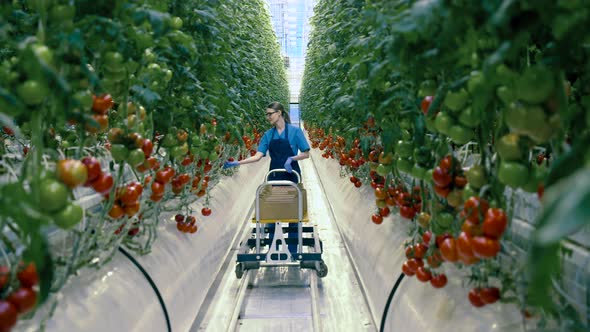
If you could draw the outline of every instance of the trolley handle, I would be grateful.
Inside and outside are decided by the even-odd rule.
[[[256,193],[255,204],[255,213],[256,221],[259,222],[260,220],[260,193],[265,186],[280,185],[286,185],[294,187],[298,193],[298,213],[299,221],[303,221],[303,199],[301,190],[298,185],[291,181],[285,180],[278,180],[276,181],[268,181],[258,186]]]
[[[269,182],[268,178],[271,174],[281,172],[289,173],[286,169],[282,168],[280,169],[275,169],[271,170],[266,174],[265,178],[266,182]],[[292,169],[292,173],[295,173],[297,177],[297,183],[301,183],[301,179],[300,175],[297,171],[293,170]]]

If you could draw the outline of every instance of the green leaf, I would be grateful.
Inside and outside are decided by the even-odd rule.
[[[161,98],[159,94],[151,90],[138,85],[131,86],[131,90],[138,99],[146,106],[151,106],[158,101],[162,99]]]
[[[562,178],[571,174],[584,165],[584,155],[590,144],[590,134],[588,133],[580,137],[569,150],[555,160],[552,165],[545,184],[546,188],[551,186]]]
[[[581,169],[568,177],[560,181],[546,190],[543,201],[544,207],[539,217],[538,222],[539,226],[534,233],[533,238],[535,242],[541,245],[549,245],[557,242],[565,237],[574,233],[590,222],[590,169]]]

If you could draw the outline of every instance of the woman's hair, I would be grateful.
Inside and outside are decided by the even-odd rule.
[[[281,111],[282,117],[284,118],[285,122],[290,124],[291,123],[289,113],[285,111],[285,109],[283,105],[281,103],[277,102],[273,102],[268,105],[267,105],[266,109],[272,109],[276,111]]]

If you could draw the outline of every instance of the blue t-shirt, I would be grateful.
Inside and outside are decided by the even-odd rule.
[[[310,146],[305,138],[302,130],[298,127],[290,124],[286,124],[286,126],[289,126],[288,131],[289,136],[288,140],[291,147],[294,155],[298,155],[298,150],[304,152],[310,150]],[[274,127],[265,132],[265,133],[261,139],[257,151],[262,152],[265,156],[269,147],[270,142],[272,139],[285,138],[285,133],[286,129],[279,135],[278,131]]]

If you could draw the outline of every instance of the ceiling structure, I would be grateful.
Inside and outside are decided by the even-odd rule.
[[[271,16],[272,24],[276,33],[278,42],[281,48],[281,53],[284,57],[287,71],[287,77],[289,82],[291,103],[298,103],[303,73],[308,41],[311,27],[309,23],[317,0],[267,0]]]

